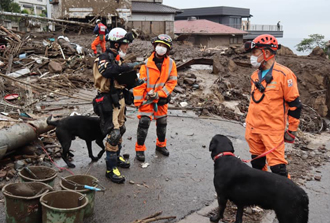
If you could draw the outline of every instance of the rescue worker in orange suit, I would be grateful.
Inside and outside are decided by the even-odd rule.
[[[96,25],[93,31],[93,33],[98,35],[92,43],[91,46],[91,48],[96,56],[97,52],[97,45],[100,45],[103,53],[106,51],[106,40],[105,35],[109,33],[108,29],[107,28],[104,24],[102,24],[100,19],[97,19],[96,21]]]
[[[175,62],[169,57],[169,53],[172,48],[172,41],[171,37],[165,34],[162,34],[152,40],[154,51],[150,57],[146,60],[145,65],[142,65],[140,71],[140,79],[144,79],[145,83],[133,89],[134,99],[134,104],[138,109],[138,116],[139,120],[137,132],[137,141],[135,147],[137,160],[143,162],[145,161],[145,155],[144,151],[146,150],[145,141],[150,123],[153,118],[156,120],[156,131],[157,137],[156,146],[156,150],[165,156],[169,156],[169,152],[166,146],[166,137],[167,117],[168,105],[171,93],[177,84],[177,71]]]
[[[102,134],[107,134],[107,137],[105,145],[106,155],[106,164],[107,168],[105,176],[115,183],[124,183],[125,178],[116,167],[129,168],[131,164],[121,156],[120,153],[122,146],[122,137],[126,130],[125,123],[125,102],[124,95],[127,90],[124,86],[119,84],[117,80],[120,75],[137,67],[141,63],[122,63],[122,61],[125,56],[129,46],[128,46],[133,40],[133,35],[120,28],[113,28],[108,36],[108,41],[110,41],[110,49],[108,49],[95,60],[93,68],[94,84],[98,91],[98,94],[93,101],[94,110],[96,114],[100,116]]]
[[[253,168],[267,171],[266,161],[272,172],[284,176],[289,177],[286,167],[288,163],[285,157],[285,145],[283,141],[290,143],[294,143],[299,122],[302,106],[299,96],[296,76],[290,69],[276,62],[275,57],[277,50],[281,48],[276,38],[271,35],[266,34],[256,37],[253,41],[245,42],[245,50],[252,53],[250,60],[253,67],[258,68],[251,76],[251,98],[246,119],[246,130],[245,137],[249,145],[252,159],[265,152],[275,148],[277,148],[264,157],[256,159],[251,162]],[[286,130],[288,120],[288,129]]]

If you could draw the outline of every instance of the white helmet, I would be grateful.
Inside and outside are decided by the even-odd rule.
[[[128,32],[122,28],[116,28],[112,29],[108,35],[107,34],[106,40],[111,42],[124,43],[130,43],[132,42],[134,38],[132,34],[133,33]]]
[[[101,20],[100,19],[96,19],[95,23],[98,24],[96,23],[101,22]]]

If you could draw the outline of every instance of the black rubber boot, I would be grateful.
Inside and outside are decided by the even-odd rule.
[[[160,147],[156,146],[156,151],[157,151],[164,155],[165,156],[169,156],[169,152],[166,147]]]
[[[120,174],[120,172],[117,167],[117,156],[116,152],[108,152],[107,150],[107,159],[106,164],[107,166],[106,177],[110,179],[112,182],[117,183],[122,183],[125,181],[125,177],[124,176]]]
[[[144,151],[136,151],[136,159],[139,161],[144,162],[145,160],[145,156]]]
[[[124,159],[120,154],[120,153],[122,146],[121,144],[118,144],[117,159],[117,166],[123,168],[128,168],[130,167],[130,163],[129,161]]]

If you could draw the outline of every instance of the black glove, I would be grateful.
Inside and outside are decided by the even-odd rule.
[[[288,143],[294,143],[296,135],[296,131],[292,131],[288,130],[284,133],[284,141]]]
[[[127,63],[128,66],[132,69],[137,69],[141,67],[142,64],[143,66],[144,62],[135,62],[133,63]]]

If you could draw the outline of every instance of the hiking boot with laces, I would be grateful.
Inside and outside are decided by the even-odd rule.
[[[156,146],[156,151],[157,151],[164,155],[165,156],[169,156],[169,152],[166,147],[162,147]]]
[[[110,179],[112,182],[117,183],[119,184],[124,182],[125,181],[125,177],[122,175],[121,174],[118,168],[117,167],[113,167],[115,168],[111,168],[113,169],[109,171],[108,169],[106,172],[106,177]]]
[[[130,163],[129,161],[124,159],[122,156],[118,156],[117,161],[117,166],[123,168],[128,168],[130,167]]]

